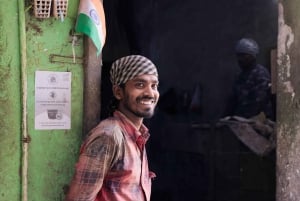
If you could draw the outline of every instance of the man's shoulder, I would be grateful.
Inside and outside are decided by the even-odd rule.
[[[116,118],[112,117],[110,117],[108,118],[103,120],[95,127],[89,132],[88,136],[91,136],[96,137],[100,135],[112,136],[112,137],[116,135],[120,135],[122,133],[122,129],[120,125],[120,120]]]
[[[114,133],[118,131],[121,131],[120,120],[116,118],[112,117],[110,117],[108,118],[103,120],[95,127],[94,132],[99,132],[104,133],[108,135],[112,135]]]
[[[106,139],[110,141],[118,142],[119,145],[123,138],[123,134],[122,129],[120,125],[120,123],[118,119],[111,117],[113,118],[108,118],[103,120],[94,128],[90,131],[86,139],[84,144],[88,144],[98,139],[101,141],[101,140]]]
[[[257,64],[255,68],[255,70],[259,73],[269,74],[269,73],[268,69],[264,66],[260,64]]]
[[[270,79],[270,73],[266,67],[260,64],[257,64],[254,69],[253,69],[251,73],[251,77],[253,77],[255,79],[259,78]]]

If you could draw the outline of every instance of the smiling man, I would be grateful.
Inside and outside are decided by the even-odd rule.
[[[112,65],[110,73],[114,98],[112,106],[112,116],[99,123],[90,133],[81,148],[79,159],[76,165],[75,173],[71,182],[69,190],[65,200],[68,201],[150,201],[151,187],[151,179],[156,175],[149,171],[145,144],[150,136],[148,130],[143,123],[143,119],[152,117],[159,97],[158,86],[158,74],[155,65],[148,59],[139,55],[131,55],[116,60]]]

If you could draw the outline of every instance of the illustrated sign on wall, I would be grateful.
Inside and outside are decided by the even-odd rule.
[[[63,72],[41,71],[36,71],[35,76],[35,129],[40,130],[66,129],[70,129],[71,125],[71,72]]]

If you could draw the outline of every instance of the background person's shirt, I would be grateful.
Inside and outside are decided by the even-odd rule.
[[[272,117],[271,94],[270,75],[267,69],[263,66],[257,63],[254,67],[248,70],[245,70],[240,73],[234,86],[234,98],[235,100],[233,104],[234,108],[234,115],[243,117],[248,118],[258,115],[260,112],[264,112],[267,117]]]

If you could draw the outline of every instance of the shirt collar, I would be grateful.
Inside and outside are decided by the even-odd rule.
[[[138,141],[140,138],[141,137],[143,138],[145,142],[149,139],[150,135],[149,133],[149,129],[143,124],[141,126],[139,130],[137,130],[137,129],[134,125],[124,114],[117,110],[116,110],[113,115],[115,117],[119,118],[123,124],[126,131],[130,136],[131,137],[132,137],[134,141]]]

